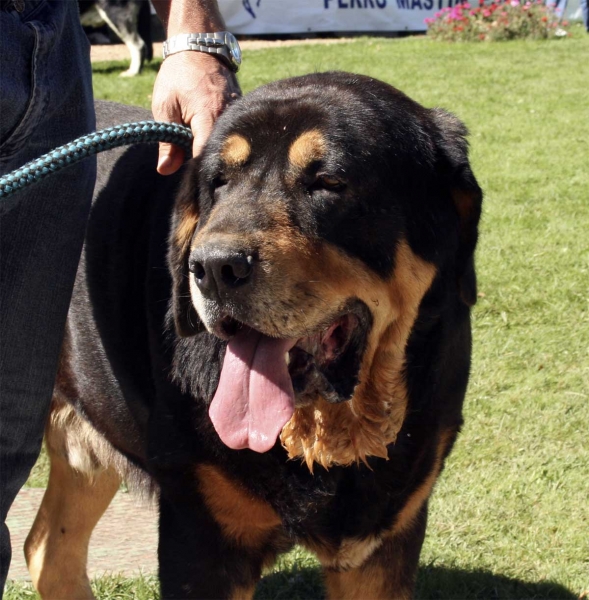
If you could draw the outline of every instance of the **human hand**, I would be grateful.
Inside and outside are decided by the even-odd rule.
[[[241,94],[235,75],[218,59],[211,55],[199,52],[186,51],[170,55],[162,64],[154,86],[152,101],[152,112],[156,120],[184,124],[190,127],[194,136],[193,147],[193,156],[198,156],[207,140],[216,119],[230,102]],[[167,175],[174,173],[184,162],[184,153],[179,147],[166,143],[160,143],[157,169],[160,174]]]

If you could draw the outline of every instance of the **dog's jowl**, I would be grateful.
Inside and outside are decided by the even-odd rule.
[[[459,431],[470,365],[470,308],[476,300],[474,257],[482,194],[469,166],[465,126],[447,111],[423,108],[393,87],[363,76],[326,72],[269,84],[235,102],[220,118],[201,158],[188,162],[182,175],[164,178],[155,173],[156,149],[134,147],[101,159],[98,186],[68,322],[47,437],[52,466],[50,485],[25,550],[34,581],[44,598],[92,597],[84,568],[89,535],[123,478],[156,496],[160,514],[159,571],[163,598],[250,598],[263,569],[296,543],[314,551],[323,567],[329,598],[409,598],[412,594],[426,522],[428,499]],[[112,104],[99,104],[100,126],[142,118],[135,110]]]

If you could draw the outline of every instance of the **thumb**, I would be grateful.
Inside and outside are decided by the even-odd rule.
[[[172,144],[160,142],[159,147],[159,151],[157,167],[157,171],[162,175],[169,175],[178,170],[184,161],[184,153],[182,149]]]

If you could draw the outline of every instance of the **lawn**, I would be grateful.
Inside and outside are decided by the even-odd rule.
[[[432,498],[428,533],[421,559],[417,598],[432,599],[573,599],[589,591],[589,279],[589,38],[578,26],[569,40],[444,45],[418,36],[401,39],[366,38],[331,46],[305,46],[246,52],[240,81],[245,92],[274,79],[321,70],[341,69],[372,75],[395,85],[426,106],[442,106],[458,114],[469,126],[473,168],[486,194],[478,254],[479,300],[474,310],[474,359],[471,383],[465,406],[466,425]],[[281,560],[260,584],[257,599],[311,599],[323,596],[316,560],[299,548]],[[95,63],[95,96],[148,107],[157,63],[135,80],[117,78],[124,63]],[[155,598],[158,586],[152,576],[130,581],[116,576],[94,582],[99,598]],[[26,585],[9,585],[6,600],[31,597]],[[42,481],[43,467],[31,483]]]

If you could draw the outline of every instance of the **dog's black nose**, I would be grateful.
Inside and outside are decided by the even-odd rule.
[[[251,253],[245,251],[230,249],[213,245],[206,245],[196,248],[191,254],[189,260],[189,270],[194,274],[196,283],[202,294],[208,296],[227,293],[250,282],[254,267],[254,259]]]

